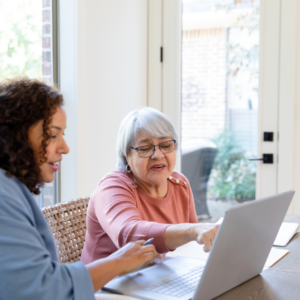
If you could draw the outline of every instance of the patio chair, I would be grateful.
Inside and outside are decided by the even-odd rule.
[[[58,248],[59,258],[61,263],[67,263],[79,261],[80,259],[85,240],[86,228],[86,217],[88,204],[90,199],[89,197],[75,199],[68,202],[60,203],[43,208],[42,210],[50,227]]]
[[[181,169],[182,173],[186,176],[190,183],[194,198],[196,212],[199,220],[209,218],[210,214],[207,205],[207,188],[210,174],[213,167],[214,161],[217,153],[217,149],[216,145],[212,142],[206,139],[202,139],[197,141],[192,141],[189,143],[185,143],[182,147]]]

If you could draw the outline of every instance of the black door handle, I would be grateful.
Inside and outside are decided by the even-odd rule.
[[[263,158],[250,158],[249,160],[251,161],[255,161],[260,160],[264,162],[262,163],[269,164],[273,164],[273,154],[263,154]]]

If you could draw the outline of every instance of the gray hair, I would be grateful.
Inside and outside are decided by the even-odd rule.
[[[177,141],[177,136],[173,125],[169,118],[164,114],[157,110],[153,108],[148,107],[144,107],[144,108],[130,112],[122,121],[119,130],[117,140],[117,168],[125,172],[126,168],[127,162],[126,158],[132,146],[136,140],[140,132],[142,132],[158,138],[170,136]],[[175,148],[177,151],[177,143],[176,141]]]

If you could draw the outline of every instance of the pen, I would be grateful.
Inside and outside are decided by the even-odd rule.
[[[154,239],[155,238],[150,238],[150,239],[143,243],[143,246],[150,244],[151,244]]]

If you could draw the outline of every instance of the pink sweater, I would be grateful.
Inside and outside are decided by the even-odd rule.
[[[166,197],[162,199],[157,199],[150,196],[135,184],[132,174],[124,173],[117,171],[112,171],[102,179],[91,197],[87,214],[87,228],[86,239],[81,258],[81,261],[86,264],[100,258],[106,257],[130,241],[145,240],[154,237],[153,243],[159,253],[164,253],[169,251],[164,239],[164,231],[170,224],[189,223],[198,223],[194,205],[193,195],[187,179],[181,174],[174,171],[168,180],[168,192]]]

